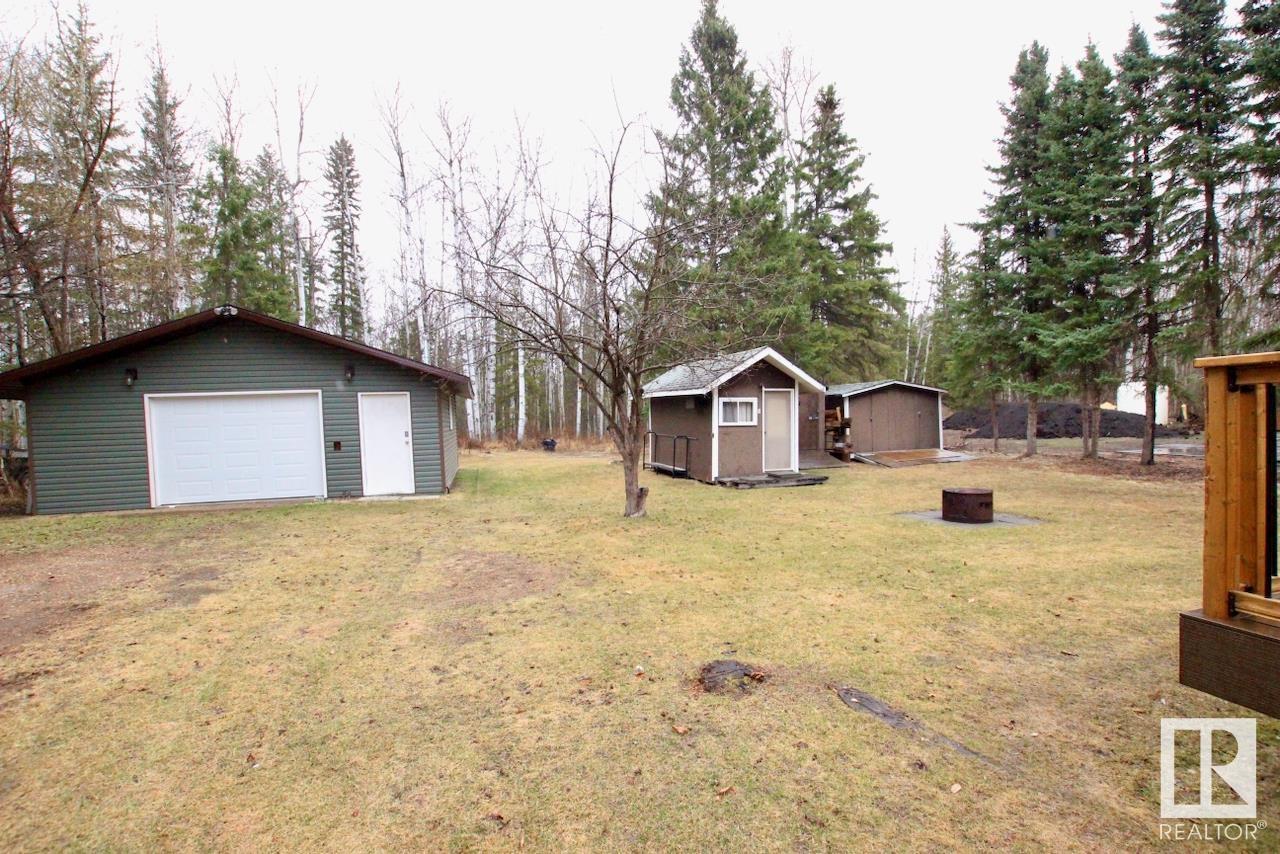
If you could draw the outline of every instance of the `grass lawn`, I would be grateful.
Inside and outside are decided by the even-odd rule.
[[[0,711],[0,848],[653,849],[758,849],[1010,847],[1127,848],[1157,845],[1159,718],[1240,714],[1240,709],[1177,685],[1177,612],[1198,604],[1202,493],[1197,481],[1132,481],[1001,459],[894,470],[852,466],[817,488],[735,491],[651,476],[650,518],[622,520],[621,472],[604,457],[517,453],[465,455],[457,492],[442,500],[307,504],[236,511],[0,519]],[[936,507],[942,485],[994,486],[998,510],[1044,520],[1035,526],[988,529],[949,528],[896,515]],[[738,658],[765,670],[768,678],[743,697],[706,694],[695,685],[700,666],[718,658]],[[1279,728],[1259,720],[1259,816],[1276,827]],[[856,687],[907,713],[921,726],[896,728],[840,702],[838,687]]]

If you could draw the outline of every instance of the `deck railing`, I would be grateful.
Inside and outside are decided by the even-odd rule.
[[[679,434],[663,434],[648,430],[646,434],[647,450],[645,458],[647,467],[681,477],[689,477],[690,445],[695,437]]]

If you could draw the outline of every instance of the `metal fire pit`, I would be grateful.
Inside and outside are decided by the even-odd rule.
[[[993,491],[985,488],[947,488],[942,490],[942,518],[947,521],[972,524],[990,523],[994,521]]]

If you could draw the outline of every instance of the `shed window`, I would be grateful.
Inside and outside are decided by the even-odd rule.
[[[755,426],[757,422],[757,400],[753,398],[721,398],[720,403],[720,426]]]
[[[456,403],[455,398],[452,394],[446,395],[446,402],[448,418],[448,431],[456,431],[456,426],[455,420],[456,414]]]

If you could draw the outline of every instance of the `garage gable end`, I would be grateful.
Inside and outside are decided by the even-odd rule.
[[[403,391],[409,394],[415,492],[434,495],[445,491],[440,402],[449,396],[447,382],[376,358],[243,320],[230,320],[179,337],[82,364],[32,382],[27,389],[27,411],[36,513],[51,513],[144,508],[162,503],[168,494],[153,495],[145,400],[168,400],[167,395],[232,395],[242,400],[232,411],[213,403],[204,415],[227,425],[227,435],[267,424],[281,438],[297,434],[301,454],[316,448],[316,437],[307,435],[307,415],[290,407],[319,407],[323,494],[332,497],[362,495],[358,393]],[[265,478],[277,485],[228,484],[209,489],[254,489],[309,495],[315,466],[282,464]],[[246,400],[264,394],[279,403],[274,414]],[[247,456],[239,459],[247,472],[255,463]],[[187,484],[193,495],[202,487]],[[198,458],[183,462],[199,466]]]

